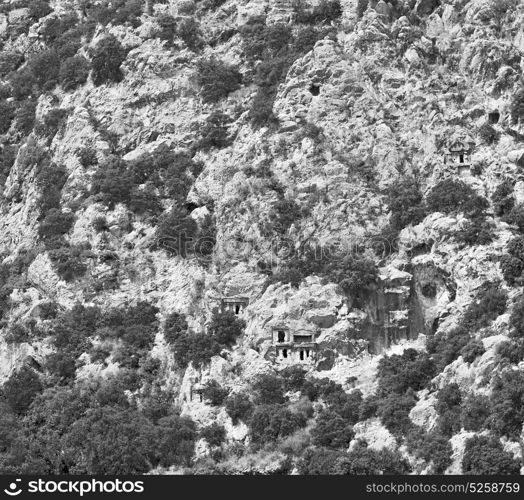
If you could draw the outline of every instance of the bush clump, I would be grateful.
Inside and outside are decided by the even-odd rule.
[[[521,465],[519,460],[514,459],[511,453],[504,451],[503,447],[499,440],[491,437],[483,436],[474,436],[466,441],[464,456],[462,462],[462,469],[465,474],[482,475],[512,475],[519,474]]]
[[[225,408],[228,414],[231,418],[235,426],[240,420],[247,421],[252,413],[254,406],[250,399],[248,394],[244,393],[233,393],[228,396],[225,401]]]
[[[90,71],[90,64],[88,60],[81,56],[72,56],[63,61],[60,67],[59,80],[60,84],[65,91],[73,90],[86,82]]]
[[[256,444],[261,444],[269,442],[273,442],[289,435],[306,425],[307,420],[306,416],[301,413],[295,413],[291,411],[284,405],[260,405],[255,408],[250,418],[249,422],[252,440]]]
[[[456,359],[461,354],[462,350],[470,341],[470,333],[463,327],[458,327],[445,333],[439,334],[429,338],[426,345],[427,351],[430,355],[436,366],[437,372],[441,372],[445,367]]]
[[[470,303],[464,314],[462,322],[462,326],[472,332],[487,326],[495,319],[506,311],[508,297],[506,292],[500,289],[498,284],[489,284],[484,285],[483,290],[479,293],[474,302]]]
[[[422,221],[425,215],[425,207],[422,194],[418,182],[413,178],[406,178],[400,180],[389,188],[388,195],[388,205],[391,212],[390,223],[393,228],[400,230],[412,223],[414,225]]]
[[[97,43],[96,47],[91,51],[91,63],[93,71],[93,83],[98,86],[108,82],[118,82],[122,80],[123,76],[120,67],[127,55],[127,52],[116,38],[112,35],[108,35]]]
[[[245,326],[244,321],[236,317],[233,313],[217,313],[213,317],[207,333],[201,332],[198,333],[190,332],[187,327],[181,319],[170,316],[169,323],[165,329],[167,335],[166,339],[170,344],[178,364],[185,368],[191,361],[194,366],[198,367],[209,362],[212,356],[219,354],[222,349],[231,347],[235,342],[237,337],[242,334]]]
[[[426,204],[430,212],[441,212],[447,214],[462,212],[468,217],[472,217],[479,216],[488,206],[487,200],[479,195],[468,185],[463,182],[452,179],[446,179],[435,186],[426,197]]]
[[[514,182],[508,179],[507,179],[498,185],[494,192],[492,196],[492,200],[494,207],[495,215],[501,217],[509,213],[513,209],[515,202],[513,194],[514,188]]]
[[[202,98],[205,103],[214,103],[225,97],[230,93],[238,89],[242,80],[241,75],[237,68],[215,58],[199,60],[196,66],[198,82],[201,88],[201,92]]]
[[[29,367],[23,367],[18,371],[13,373],[5,383],[2,389],[3,396],[13,411],[18,414],[25,414],[36,396],[43,390],[43,386],[37,373]]]

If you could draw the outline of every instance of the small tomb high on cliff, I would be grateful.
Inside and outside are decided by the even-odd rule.
[[[453,167],[460,176],[466,176],[471,174],[471,160],[472,146],[465,141],[457,140],[451,143],[445,156],[445,164]]]
[[[315,352],[317,348],[316,339],[318,331],[310,328],[292,329],[286,326],[277,326],[273,328],[273,344],[275,348],[276,362],[297,363],[301,363],[313,360]]]
[[[229,297],[227,298],[222,298],[221,305],[222,312],[230,312],[236,315],[238,315],[242,313],[249,303],[249,299],[246,297]]]

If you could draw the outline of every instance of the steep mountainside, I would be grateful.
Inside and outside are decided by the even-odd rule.
[[[0,7],[0,296],[1,472],[82,473],[365,474],[524,473],[524,79],[524,1],[508,0],[5,0]]]

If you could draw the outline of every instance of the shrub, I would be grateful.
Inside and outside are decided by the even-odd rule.
[[[426,433],[422,430],[416,429],[407,435],[407,442],[408,448],[416,457],[424,459],[427,462],[432,463],[432,473],[437,474],[443,474],[446,469],[451,465],[453,449],[447,437],[437,432]]]
[[[313,8],[312,12],[307,12],[304,10],[298,10],[298,22],[317,24],[325,22],[327,23],[335,21],[342,15],[342,9],[339,0],[321,0],[319,4]]]
[[[127,55],[127,51],[122,46],[118,40],[113,35],[109,35],[98,42],[98,43],[91,53],[91,63],[93,71],[93,81],[96,86],[109,82],[118,82],[122,80],[123,76],[120,67]]]
[[[193,252],[193,247],[191,241],[197,232],[198,227],[195,221],[191,217],[186,208],[182,208],[176,205],[170,212],[161,216],[155,233],[155,241],[157,247],[166,251],[171,255],[184,257]]]
[[[425,215],[425,207],[422,198],[422,194],[419,186],[417,182],[414,178],[406,178],[400,180],[389,188],[388,195],[388,205],[391,212],[390,223],[393,228],[399,230],[410,224],[417,224],[422,221]]]
[[[284,386],[282,378],[280,376],[272,374],[262,374],[255,380],[252,386],[257,395],[257,404],[280,404],[285,402],[284,391]]]
[[[435,364],[437,372],[441,372],[446,366],[458,358],[463,348],[469,343],[470,337],[469,332],[462,327],[458,327],[445,333],[436,335],[432,337],[428,338],[426,348]]]
[[[390,432],[396,436],[404,436],[411,429],[413,425],[409,417],[409,413],[416,403],[416,399],[411,391],[401,395],[392,393],[378,400],[377,411],[377,415],[380,419],[382,423]]]
[[[66,213],[54,208],[47,212],[45,218],[40,222],[38,230],[40,238],[43,240],[52,238],[66,234],[70,230],[74,223],[75,217],[72,213]]]
[[[19,107],[16,111],[15,116],[15,125],[16,129],[24,135],[28,135],[32,130],[34,125],[36,108],[37,103],[33,100],[25,100]]]
[[[12,103],[2,100],[0,103],[0,134],[4,134],[8,132],[11,126],[11,124],[15,116],[15,109]]]
[[[183,334],[187,333],[188,329],[188,324],[185,315],[176,312],[172,312],[166,319],[164,326],[164,337],[169,344],[173,344]]]
[[[340,416],[339,414],[329,410],[324,410],[319,414],[315,420],[315,425],[311,432],[314,444],[318,446],[322,446],[330,448],[338,448],[347,449],[351,440],[353,439],[354,433],[352,428],[345,419]]]
[[[357,14],[358,18],[361,18],[364,14],[366,11],[368,7],[369,0],[358,0],[357,5]]]
[[[233,393],[228,396],[225,401],[225,408],[228,414],[231,418],[235,426],[239,420],[246,421],[250,416],[253,410],[253,405],[249,397],[246,393]]]
[[[12,326],[9,330],[5,338],[6,343],[11,344],[18,344],[29,341],[29,333],[27,329],[21,324],[17,323]]]
[[[28,63],[28,67],[37,84],[45,90],[50,90],[55,86],[58,80],[60,65],[59,57],[56,51],[52,49],[49,49],[37,54],[30,59]]]
[[[279,439],[289,435],[306,425],[306,417],[302,414],[293,413],[284,405],[261,405],[256,407],[250,419],[250,424],[251,436],[254,443],[261,444]]]
[[[518,439],[524,422],[524,372],[509,370],[495,377],[493,381],[493,389],[491,397],[491,410],[490,427],[496,432],[501,435],[505,435],[514,439]]]
[[[88,168],[92,166],[97,165],[98,162],[96,149],[89,147],[85,147],[79,151],[77,155],[80,162],[83,168]]]
[[[492,222],[487,220],[483,217],[479,217],[469,221],[465,224],[464,228],[454,233],[455,240],[459,243],[463,243],[467,245],[484,245],[492,243],[495,237],[494,232],[495,226]]]
[[[44,0],[32,0],[29,4],[29,15],[32,20],[36,21],[43,17],[47,16],[49,14],[53,11],[48,2]]]
[[[504,450],[499,440],[485,436],[474,436],[466,441],[466,445],[462,462],[462,469],[465,474],[484,475],[492,475],[505,474],[514,475],[520,473],[520,462],[512,457],[512,455]]]
[[[76,365],[74,357],[68,353],[59,353],[53,353],[47,356],[45,362],[45,366],[50,375],[56,378],[59,385],[67,383],[75,378],[76,370]]]
[[[235,67],[217,59],[211,58],[209,59],[201,59],[197,64],[197,75],[199,84],[201,87],[202,100],[206,103],[213,103],[218,101],[240,87],[241,79],[241,75]]]
[[[520,120],[524,119],[524,87],[522,87],[514,94],[511,102],[510,107],[511,118],[514,124]]]
[[[439,432],[444,435],[450,437],[456,432],[460,431],[460,416],[461,410],[460,406],[462,402],[462,396],[459,388],[457,384],[453,383],[447,385],[440,389],[437,395],[437,403],[435,408],[439,416],[437,423]]]
[[[346,293],[354,294],[369,288],[378,278],[378,270],[375,264],[371,259],[355,257],[351,255],[345,255],[340,262],[334,262],[328,274],[330,280],[339,284]]]
[[[8,74],[14,71],[24,62],[24,58],[23,54],[16,51],[9,51],[4,48],[0,53],[0,78],[4,79]]]
[[[33,94],[38,95],[38,91],[35,91],[36,87],[36,82],[32,74],[28,68],[23,68],[10,76],[10,83],[13,97],[18,101],[22,101],[27,98],[33,95]]]
[[[482,141],[489,145],[494,143],[499,141],[500,135],[493,126],[485,122],[479,129],[479,136],[481,137]]]
[[[60,84],[65,91],[73,90],[87,81],[90,69],[89,61],[81,56],[72,56],[74,57],[69,57],[61,64],[59,76],[59,80]]]
[[[43,158],[37,157],[42,154],[39,149],[33,149],[33,146],[28,142],[27,146],[25,150],[26,161],[31,162],[44,163],[40,167],[36,179],[36,183],[41,193],[38,203],[39,209],[42,214],[53,208],[59,208],[60,204],[61,190],[67,179],[67,172],[63,167],[55,164],[46,162]]]
[[[203,428],[200,433],[200,437],[206,440],[210,446],[214,447],[221,446],[225,439],[226,435],[225,427],[216,423],[210,425]]]
[[[485,353],[485,349],[482,341],[478,340],[472,340],[461,349],[461,354],[463,358],[466,363],[470,363],[474,362],[477,358],[481,356]]]
[[[42,391],[43,387],[37,374],[31,369],[27,367],[23,367],[18,371],[13,373],[5,383],[2,391],[6,401],[15,413],[20,414],[25,414],[38,393]]]
[[[461,423],[465,430],[479,432],[485,428],[491,412],[490,405],[490,401],[487,396],[477,395],[469,395],[462,404]]]
[[[176,28],[176,34],[186,45],[191,50],[195,51],[199,49],[203,46],[199,24],[192,18],[186,18],[181,20],[178,24]]]
[[[35,130],[38,134],[43,135],[51,139],[62,129],[69,114],[70,110],[66,109],[56,108],[50,110],[45,116],[42,123],[38,124]]]
[[[306,372],[303,367],[297,366],[290,366],[285,368],[280,373],[283,379],[284,385],[284,389],[287,391],[297,391],[302,389],[304,385],[305,380]]]
[[[218,313],[213,316],[209,328],[209,332],[219,344],[229,347],[233,345],[239,336],[243,334],[244,329],[246,325],[244,320],[237,317],[234,313],[228,312],[221,313]]]
[[[404,475],[410,473],[410,466],[406,459],[402,457],[398,451],[391,451],[386,448],[379,450],[375,450],[359,444],[351,449],[346,456],[341,456],[335,463],[332,472],[333,474],[356,475]]]
[[[513,195],[514,186],[514,182],[508,179],[498,185],[492,196],[492,200],[494,207],[495,215],[499,216],[503,216],[507,214],[511,211],[514,206],[515,201]]]
[[[503,342],[498,345],[496,351],[497,356],[500,360],[507,361],[512,364],[517,364],[524,360],[524,339],[518,339],[511,341]]]
[[[127,174],[125,163],[119,159],[111,158],[95,173],[92,181],[91,190],[91,195],[96,195],[98,200],[105,204],[112,209],[118,203],[128,203],[131,196],[131,191],[133,187],[133,183],[131,177]]]
[[[524,338],[524,297],[522,297],[514,304],[510,318],[510,324],[512,328],[510,333],[510,337],[517,338]]]
[[[346,453],[338,450],[333,450],[322,448],[311,448],[306,450],[303,457],[298,464],[298,469],[301,475],[327,475],[340,474],[337,467],[341,459],[345,462],[347,458]]]
[[[506,292],[499,289],[498,284],[486,284],[483,290],[479,293],[474,302],[470,303],[464,314],[462,323],[463,327],[471,331],[475,331],[479,329],[487,326],[495,319],[506,311],[508,297]]]
[[[210,380],[204,387],[203,394],[204,399],[208,401],[212,406],[221,406],[224,402],[229,394],[229,390],[220,386],[220,384],[214,380]]]
[[[195,367],[199,367],[204,364],[209,362],[211,357],[220,353],[221,347],[212,336],[204,333],[191,333],[187,332],[180,335],[172,344],[172,349],[178,364],[182,367],[187,367],[191,361]]]
[[[435,364],[426,353],[419,352],[413,349],[406,349],[402,355],[385,356],[379,361],[378,370],[378,385],[379,395],[386,395],[392,393],[402,394],[409,389],[416,391],[423,389],[428,382],[435,376]]]
[[[201,130],[201,137],[196,146],[197,150],[207,151],[212,148],[221,149],[231,145],[232,141],[227,130],[227,126],[231,121],[230,116],[220,111],[213,111],[207,118],[205,123]]]
[[[170,46],[173,43],[176,32],[177,25],[176,21],[174,17],[167,13],[161,13],[156,17],[156,21],[160,28],[160,30],[158,34],[161,39],[167,41]]]
[[[94,218],[91,224],[92,228],[94,229],[96,233],[100,233],[105,231],[108,230],[108,223],[106,217],[102,215],[103,216],[98,216]]]
[[[51,249],[47,252],[56,272],[60,278],[68,282],[72,281],[83,276],[87,270],[82,258],[84,251],[81,247],[62,246],[62,247]]]
[[[487,201],[476,193],[472,188],[463,182],[452,179],[446,179],[435,186],[427,196],[426,203],[429,210],[433,212],[441,212],[447,214],[462,212],[469,217],[479,216],[488,206]]]

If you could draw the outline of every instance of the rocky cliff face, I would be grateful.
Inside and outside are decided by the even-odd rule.
[[[257,437],[247,418],[233,419],[223,404],[213,405],[198,392],[212,380],[231,394],[250,393],[257,378],[301,365],[311,380],[327,378],[340,384],[347,395],[360,390],[365,399],[381,392],[380,359],[412,349],[425,354],[427,338],[440,338],[462,325],[464,316],[490,283],[507,296],[507,307],[478,328],[467,326],[469,337],[482,343],[483,353],[466,362],[460,352],[437,370],[425,387],[409,386],[414,403],[407,419],[427,432],[439,427],[439,391],[456,383],[464,401],[471,395],[492,396],[496,379],[507,370],[522,371],[523,361],[505,364],[496,353],[514,328],[509,316],[521,289],[508,281],[500,262],[520,229],[518,217],[504,217],[493,194],[506,181],[512,206],[523,202],[521,170],[524,165],[522,83],[524,40],[524,6],[520,1],[458,0],[295,2],[285,0],[227,1],[108,2],[120,6],[115,15],[92,14],[107,2],[55,0],[39,14],[12,0],[0,15],[2,106],[14,113],[2,136],[3,191],[1,200],[0,245],[4,259],[2,335],[0,339],[0,383],[30,364],[46,384],[54,384],[48,365],[48,354],[59,351],[41,307],[51,303],[62,313],[80,304],[105,310],[132,307],[143,300],[156,307],[158,324],[148,356],[159,364],[152,383],[171,395],[172,407],[204,429],[214,424],[225,428],[222,463],[206,438],[198,440],[192,463],[220,462],[219,471],[230,473],[290,471],[299,466],[326,401],[319,398],[296,440],[273,449],[246,451],[236,464],[231,450],[252,446]],[[175,313],[185,316],[189,333],[208,332],[224,298],[245,297],[249,303],[238,315],[246,322],[242,335],[204,363],[181,364],[165,331],[164,322]],[[52,49],[51,22],[69,17],[85,29],[69,57],[83,58],[90,63],[90,74],[73,85],[65,84],[63,64],[54,82],[37,83],[21,98],[14,94],[16,74],[33,67],[32,58]],[[415,473],[432,472],[432,457],[416,451],[379,411],[370,415],[360,410],[348,455],[359,451],[358,439],[367,441],[369,449],[398,451]],[[273,332],[281,328],[316,332],[311,359],[280,362]],[[67,383],[116,374],[127,366],[112,353],[102,360],[83,349],[75,353],[76,373]],[[487,202],[479,217],[458,206],[430,204],[431,193],[446,180]],[[59,183],[57,209],[75,219],[60,235],[63,260],[42,228],[48,214],[41,202]],[[109,36],[125,51],[116,77],[96,82],[95,51]],[[406,185],[415,178],[421,198],[408,200],[407,207],[426,203],[422,216],[395,226],[392,193]],[[458,428],[443,434],[455,454],[441,471],[461,472],[466,438],[495,432],[487,425],[475,430]],[[180,252],[180,226],[166,215],[181,206],[199,232],[188,234],[197,250]],[[514,459],[522,460],[522,434],[495,435]],[[459,238],[476,219],[489,228],[489,238]],[[20,111],[27,100],[34,104],[34,126],[24,130]],[[202,61],[220,61],[210,83],[203,76]],[[44,189],[45,165],[64,174]],[[132,204],[121,192],[133,167]],[[98,189],[100,176],[114,168],[112,186]],[[14,324],[36,332],[13,341]],[[66,110],[54,130],[49,117],[55,109]],[[290,392],[286,398],[296,414],[301,396]],[[83,272],[60,272],[60,264],[83,267]],[[207,97],[208,86],[227,89],[216,97]],[[99,331],[90,339],[96,346],[108,343]],[[184,182],[183,197],[171,195],[177,182]],[[212,238],[202,237],[206,221],[212,221]],[[133,393],[136,399],[147,392],[145,383]],[[173,167],[183,160],[189,165],[187,172]],[[9,68],[11,54],[18,54],[20,61]],[[160,469],[181,467],[176,462],[162,464]]]

